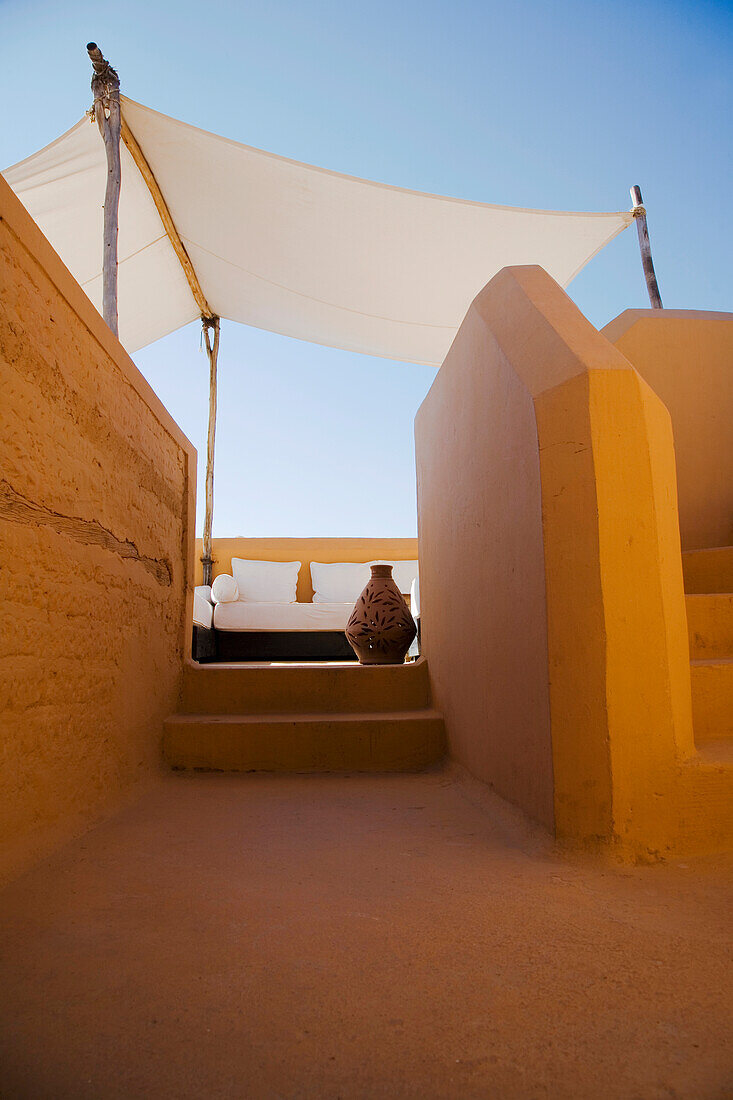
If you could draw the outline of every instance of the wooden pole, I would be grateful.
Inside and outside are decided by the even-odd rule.
[[[118,76],[104,59],[96,44],[90,43],[87,47],[95,72],[92,82],[94,97],[94,114],[105,142],[109,169],[105,210],[105,248],[103,312],[106,321],[117,336],[117,215],[120,185],[120,136],[130,153],[152,197],[165,231],[187,279],[193,297],[200,311],[210,371],[209,411],[205,492],[206,497],[202,556],[204,584],[211,584],[213,563],[211,539],[213,516],[214,462],[217,404],[217,366],[220,332],[220,318],[213,313],[204,294],[193,266],[154,174],[140,146],[121,113]],[[113,176],[117,181],[116,193],[110,190],[110,180]],[[108,215],[114,207],[114,223],[108,227]],[[113,170],[111,157],[116,154],[116,174]],[[112,250],[108,248],[108,242],[113,242],[114,263],[111,258]]]
[[[211,584],[213,563],[211,539],[213,515],[214,460],[217,406],[217,366],[220,330],[220,318],[212,311],[202,289],[192,262],[180,236],[160,187],[147,159],[123,115],[121,121],[121,137],[144,181],[152,198],[167,236],[185,275],[193,297],[200,311],[210,370],[209,411],[205,489],[206,499],[203,538],[203,584]]]
[[[123,115],[121,121],[121,137],[132,157],[150,193],[168,237],[186,277],[193,296],[203,318],[213,319],[214,315],[206,299],[189,256],[176,227],[158,183],[142,150]]]
[[[645,209],[642,198],[641,191],[639,185],[634,185],[630,190],[632,201],[632,212],[636,222],[643,269],[650,301],[652,308],[659,309],[663,308],[661,297],[655,272],[652,256]]]
[[[121,127],[120,96],[120,83],[118,74],[104,58],[98,46],[93,42],[86,45],[93,68],[91,86],[94,97],[93,112],[101,135],[104,140],[108,169],[104,207],[103,272],[103,318],[114,334],[118,336],[117,277],[118,259],[118,213],[121,184],[120,137]]]
[[[217,364],[220,330],[220,318],[216,316],[201,319],[210,369],[209,414],[207,445],[207,459],[205,493],[205,513],[203,535],[203,583],[209,586],[212,582],[212,545],[211,541],[213,516],[214,462],[217,404]],[[213,342],[210,332],[213,328]]]

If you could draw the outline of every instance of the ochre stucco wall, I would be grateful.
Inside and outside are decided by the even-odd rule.
[[[634,366],[665,405],[671,416],[676,456],[681,541],[683,551],[733,545],[733,314],[674,310],[627,310],[601,331]]]
[[[268,538],[230,537],[212,539],[213,576],[230,572],[231,557],[271,561],[302,561],[297,588],[297,602],[311,602],[313,595],[309,562],[364,562],[378,559],[397,560],[412,560],[418,558],[418,544],[416,538]],[[202,542],[197,538],[195,572],[197,585],[202,583]]]
[[[161,766],[162,720],[177,707],[186,641],[186,609],[192,583],[185,573],[193,558],[194,450],[0,176],[0,370],[3,376],[0,409],[0,552],[2,563],[2,645],[0,651],[3,763],[0,775],[0,875],[11,875],[132,796]]]
[[[444,712],[450,753],[504,796],[545,822],[551,804],[556,836],[633,858],[657,858],[675,851],[713,849],[730,840],[733,770],[697,755],[693,738],[689,655],[679,531],[672,424],[665,406],[620,352],[583,317],[565,293],[538,267],[504,268],[476,298],[416,419],[416,443],[423,650],[428,660],[436,705]]]

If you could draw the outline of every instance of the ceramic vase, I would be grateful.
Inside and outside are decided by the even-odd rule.
[[[387,564],[371,565],[371,577],[357,601],[346,627],[346,636],[361,664],[401,664],[416,633],[416,626],[405,601],[392,577],[392,566]]]

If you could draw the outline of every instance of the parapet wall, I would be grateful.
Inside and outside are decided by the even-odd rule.
[[[421,599],[422,651],[428,657],[433,695],[445,717],[451,755],[505,798],[523,808],[533,818],[552,828],[554,817],[540,467],[532,395],[512,367],[483,318],[478,300],[473,304],[415,420]]]
[[[303,562],[298,577],[297,602],[311,602],[313,597],[310,569],[311,561],[328,563],[341,562],[364,562],[378,559],[397,560],[415,560],[418,556],[418,540],[414,538],[262,538],[233,537],[212,539],[213,576],[230,572],[232,556],[247,559],[285,562],[299,560]],[[197,538],[195,572],[197,585],[202,583],[202,542]]]
[[[0,409],[0,552],[2,563],[2,642],[0,668],[4,762],[0,778],[0,875],[10,875],[117,807],[161,768],[162,719],[176,709],[186,644],[186,610],[192,584],[185,573],[193,558],[195,452],[7,185],[0,176],[0,370],[3,376]]]
[[[616,348],[594,329],[552,279],[539,267],[516,267],[502,270],[474,300],[416,420],[422,635],[436,706],[444,712],[450,753],[477,776],[536,819],[553,826],[558,837],[640,858],[655,858],[694,837],[705,844],[704,797],[695,794],[695,811],[680,813],[683,778],[694,755],[689,658],[681,558],[672,424],[663,403]],[[711,844],[718,842],[720,829],[710,823]]]
[[[681,542],[683,551],[731,546],[733,541],[733,314],[677,310],[626,310],[602,330],[603,335],[615,345],[641,375],[664,404],[670,414],[675,444]]]

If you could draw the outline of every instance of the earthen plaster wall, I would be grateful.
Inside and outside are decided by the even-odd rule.
[[[193,557],[194,450],[0,176],[0,535],[2,582],[0,677],[3,761],[0,779],[0,876],[17,871],[135,794],[161,767],[162,720],[176,708],[182,672],[189,578]]]

